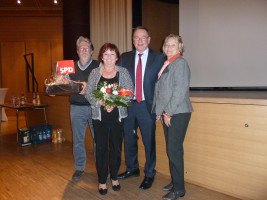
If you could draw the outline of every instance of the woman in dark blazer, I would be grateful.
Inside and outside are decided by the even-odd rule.
[[[162,189],[166,191],[170,192],[163,197],[164,200],[174,200],[185,195],[184,178],[183,144],[186,132],[193,109],[189,97],[190,71],[187,61],[182,56],[183,50],[183,43],[181,37],[177,35],[171,34],[166,37],[163,47],[163,52],[168,57],[158,75],[158,80],[155,87],[154,98],[152,109],[152,112],[157,114],[157,120],[161,120],[163,124],[168,156],[169,158],[169,165],[172,179],[170,184],[169,184]]]

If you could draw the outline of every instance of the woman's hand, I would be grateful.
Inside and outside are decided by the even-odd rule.
[[[159,121],[160,120],[163,125],[163,123],[161,115],[157,115],[156,117],[156,121]]]
[[[100,107],[101,106],[105,106],[105,101],[101,100],[99,102]]]
[[[157,115],[156,117],[156,121],[162,120],[161,119],[161,115]]]
[[[171,122],[171,117],[164,116],[164,122],[167,127],[170,127],[171,125],[170,120]]]

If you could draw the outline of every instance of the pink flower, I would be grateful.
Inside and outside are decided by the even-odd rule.
[[[106,88],[106,93],[109,94],[111,93],[111,89],[110,88]]]

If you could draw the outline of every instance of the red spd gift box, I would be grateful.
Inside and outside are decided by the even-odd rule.
[[[72,60],[61,60],[63,61],[58,61],[57,64],[57,68],[58,74],[63,75],[67,74],[71,74],[75,73],[74,61]]]
[[[68,78],[67,79],[67,74],[71,74],[75,73],[74,61],[72,60],[63,60],[57,62],[57,74],[53,76],[52,76],[45,81],[46,89],[46,94],[51,95],[65,95],[78,94],[82,91],[83,87],[83,84],[75,81],[73,81]]]

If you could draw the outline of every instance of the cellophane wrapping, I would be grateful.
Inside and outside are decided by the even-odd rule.
[[[67,79],[64,74],[63,75],[56,74],[51,76],[45,80],[46,90],[46,94],[51,95],[65,95],[78,94],[82,91],[83,87],[83,84],[78,82]]]

